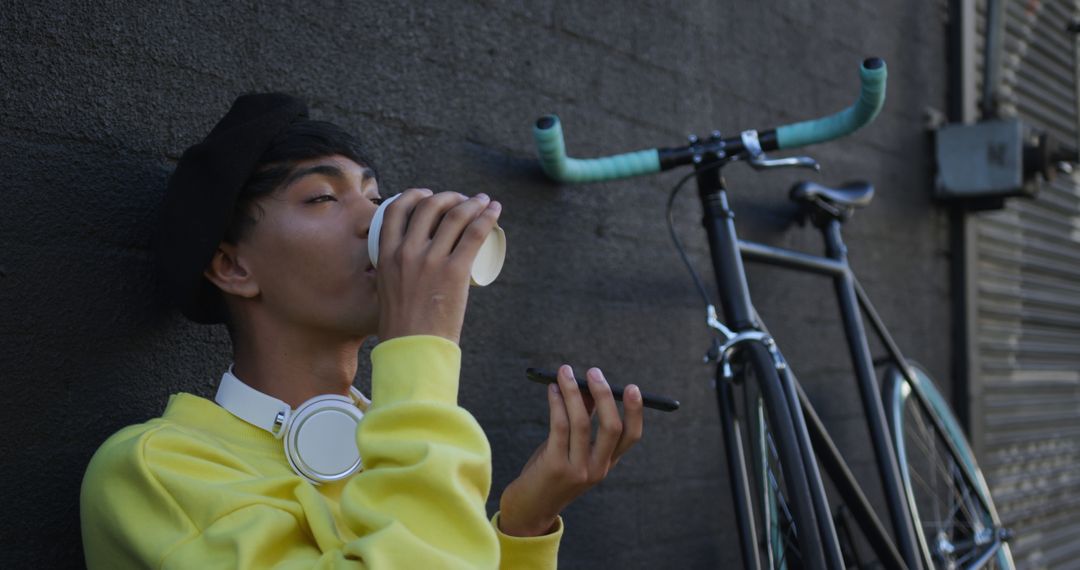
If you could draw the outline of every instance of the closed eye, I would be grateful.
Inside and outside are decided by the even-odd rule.
[[[337,201],[333,195],[327,194],[325,195],[321,195],[310,199],[305,202],[311,204],[316,203],[321,203],[333,201]]]

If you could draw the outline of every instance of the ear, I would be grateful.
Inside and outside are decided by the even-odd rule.
[[[237,245],[223,242],[218,247],[210,263],[204,272],[204,276],[224,292],[244,298],[253,298],[259,294],[259,287],[253,274],[239,254]]]

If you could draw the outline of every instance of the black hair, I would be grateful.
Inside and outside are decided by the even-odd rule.
[[[358,140],[335,124],[323,121],[301,120],[289,126],[278,135],[260,158],[247,182],[239,193],[233,215],[223,239],[228,243],[236,243],[245,237],[257,221],[261,213],[256,202],[262,197],[272,194],[286,179],[300,161],[336,155],[341,155],[364,167],[374,169],[370,162],[362,156]]]

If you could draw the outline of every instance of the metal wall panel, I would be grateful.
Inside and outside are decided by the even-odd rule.
[[[1010,199],[1005,209],[971,216],[971,275],[974,317],[971,392],[975,397],[972,431],[981,464],[992,488],[1001,517],[1014,532],[1013,553],[1020,568],[1080,568],[1080,258],[1080,187],[1076,177],[1060,176],[1052,183],[1044,185],[1035,200]],[[1078,0],[1010,0],[1006,2],[1006,29],[1003,43],[1001,101],[1002,115],[1015,116],[1073,146],[1077,141],[1076,58],[1073,38],[1064,28],[1080,11]],[[977,3],[977,38],[973,45],[980,94],[986,1]]]

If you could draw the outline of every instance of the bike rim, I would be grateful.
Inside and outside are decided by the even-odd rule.
[[[966,441],[956,441],[956,434],[941,431],[933,416],[940,416],[939,412],[915,395],[908,379],[901,377],[894,388],[892,416],[893,430],[903,482],[906,488],[910,509],[915,520],[916,534],[924,558],[932,568],[965,568],[973,566],[993,568],[1012,568],[1007,546],[1001,545],[998,526],[987,502],[987,490],[973,487],[967,483],[968,479],[982,480],[972,470],[974,457],[955,457],[944,438],[948,438],[961,450],[969,450]],[[963,470],[972,476],[965,479]]]

